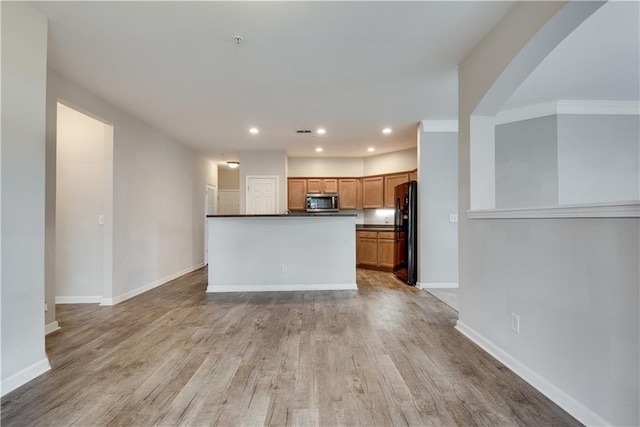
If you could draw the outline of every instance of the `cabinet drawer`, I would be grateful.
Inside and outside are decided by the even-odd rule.
[[[394,240],[395,238],[395,233],[391,231],[387,232],[378,232],[378,235],[379,239],[385,239]]]
[[[377,237],[377,232],[373,231],[358,231],[358,237],[361,238],[371,238],[376,239]]]

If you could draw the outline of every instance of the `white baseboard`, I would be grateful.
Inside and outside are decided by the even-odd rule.
[[[42,374],[50,370],[51,368],[48,358],[45,358],[7,378],[2,380],[0,383],[0,395],[4,396],[5,395],[32,380]]]
[[[55,321],[45,325],[45,335],[47,335],[60,329],[59,325],[57,321]]]
[[[101,306],[109,306],[114,305],[134,297],[166,283],[179,277],[201,268],[205,265],[201,263],[185,269],[140,287],[132,290],[113,298],[101,298],[99,302]]]
[[[428,282],[424,283],[418,283],[419,290],[420,289],[453,289],[458,288],[458,283],[441,283]]]
[[[206,292],[211,293],[236,292],[255,292],[278,291],[313,291],[336,290],[357,290],[357,283],[346,283],[344,284],[283,284],[261,285],[218,285],[208,286]]]
[[[456,329],[496,359],[563,409],[583,424],[589,426],[608,426],[613,424],[608,422],[561,390],[555,386],[543,377],[530,369],[525,365],[465,324],[458,319]]]
[[[100,303],[103,297],[100,296],[55,296],[55,304],[70,304],[91,303]]]

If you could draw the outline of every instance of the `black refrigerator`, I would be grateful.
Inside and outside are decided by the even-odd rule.
[[[417,185],[417,181],[412,181],[399,185],[394,188],[395,212],[394,220],[395,236],[394,261],[394,274],[401,280],[413,286],[417,285]]]

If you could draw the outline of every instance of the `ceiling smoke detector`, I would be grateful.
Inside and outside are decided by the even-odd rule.
[[[241,44],[242,40],[243,42],[243,37],[238,35],[236,35],[235,37],[234,35],[234,40],[236,44]]]

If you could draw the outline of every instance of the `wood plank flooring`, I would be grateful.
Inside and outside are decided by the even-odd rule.
[[[2,426],[90,426],[257,425],[384,426],[396,425],[435,426],[579,425],[579,423],[455,330],[456,312],[428,293],[399,283],[391,274],[365,270],[358,270],[358,291],[206,294],[206,269],[202,269],[111,308],[94,305],[60,305],[56,307],[61,330],[48,336],[45,345],[54,369],[2,398]]]

